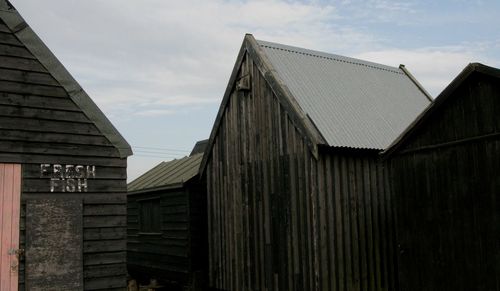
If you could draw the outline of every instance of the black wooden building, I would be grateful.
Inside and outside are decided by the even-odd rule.
[[[391,164],[391,181],[397,212],[400,276],[402,290],[500,290],[500,148],[500,70],[475,63],[467,66],[435,100],[432,104],[401,136],[385,153]]]
[[[209,256],[209,283],[212,288],[222,290],[396,290],[398,285],[394,238],[392,200],[385,187],[388,172],[379,161],[378,153],[392,142],[430,102],[430,98],[403,66],[396,68],[350,58],[268,42],[255,40],[252,35],[246,35],[241,48],[214,125],[200,171],[207,180]]]
[[[126,176],[127,156],[131,155],[131,148],[110,122],[32,30],[8,1],[0,0],[0,211],[1,243],[0,278],[2,291],[25,290],[123,290],[126,286]]]
[[[205,283],[205,278],[207,265],[206,184],[199,179],[198,172],[207,140],[198,142],[189,156],[183,158],[161,163],[128,184],[128,250],[128,269],[131,276],[144,283],[154,278],[165,283],[173,283],[191,290],[199,290]]]

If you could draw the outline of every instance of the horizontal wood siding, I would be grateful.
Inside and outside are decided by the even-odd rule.
[[[190,262],[189,257],[190,253],[189,244],[190,240],[189,229],[189,200],[187,191],[184,188],[164,191],[154,191],[149,193],[128,195],[128,208],[127,229],[128,235],[127,246],[128,268],[132,275],[145,276],[158,276],[155,278],[166,280],[179,282],[184,284],[188,278],[190,270]],[[160,198],[161,220],[161,233],[155,234],[142,233],[140,229],[139,205],[140,201],[149,198]]]
[[[464,81],[442,107],[429,118],[408,141],[407,140],[391,159],[391,179],[397,212],[397,231],[398,235],[401,286],[403,290],[500,290],[500,231],[500,203],[498,197],[500,186],[500,135],[500,120],[498,113],[500,109],[500,86],[497,78],[475,73]]]
[[[374,156],[367,155],[320,152],[319,160],[314,158],[302,134],[289,117],[285,106],[280,103],[251,59],[245,56],[239,77],[250,78],[250,90],[234,90],[224,111],[207,164],[209,260],[209,285],[222,290],[394,290],[398,287],[395,275],[394,241],[390,194],[385,191],[385,170]]]
[[[118,151],[74,103],[66,92],[41,64],[17,39],[5,24],[0,21],[0,162],[23,163],[21,234],[21,242],[24,247],[27,228],[25,224],[26,200],[31,199],[64,199],[69,196],[83,199],[83,244],[84,286],[85,290],[124,289],[126,284],[126,159],[119,158]],[[40,177],[40,167],[41,163],[46,164],[96,165],[96,178],[88,180],[88,191],[80,193],[50,192],[50,179]],[[24,259],[21,265],[20,290],[24,290]]]

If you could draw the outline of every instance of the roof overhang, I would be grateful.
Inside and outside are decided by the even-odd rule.
[[[217,116],[212,129],[206,150],[200,168],[200,176],[204,174],[208,160],[211,156],[211,150],[213,146],[227,105],[231,94],[236,85],[239,70],[246,54],[253,60],[262,75],[277,97],[280,103],[287,111],[291,120],[298,130],[304,137],[307,145],[315,158],[318,158],[318,145],[328,144],[311,120],[300,107],[290,91],[283,81],[278,75],[265,53],[255,39],[252,34],[246,34],[239,52],[231,75],[222,100]]]
[[[7,0],[0,0],[0,19],[13,31],[16,36],[60,84],[66,91],[70,97],[83,112],[95,125],[99,130],[117,149],[121,158],[124,158],[133,154],[130,146],[127,142],[109,120],[77,82],[43,42],[29,26],[13,6]]]
[[[496,78],[500,78],[500,69],[498,69],[484,65],[480,63],[469,63],[462,71],[433,101],[405,130],[404,132],[399,135],[397,139],[393,141],[389,147],[381,153],[381,154],[385,160],[397,152],[414,134],[417,129],[423,124],[449,99],[461,84],[471,76],[475,72],[477,72],[492,76]]]

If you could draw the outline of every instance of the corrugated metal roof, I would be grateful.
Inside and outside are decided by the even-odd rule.
[[[176,185],[180,186],[198,174],[200,164],[204,153],[199,153],[191,156],[166,162],[162,162],[147,172],[128,184],[128,192],[135,192],[149,189],[153,189]]]
[[[301,108],[312,120],[330,146],[341,147],[379,149],[384,149],[429,105],[430,100],[402,69],[346,57],[294,47],[258,40],[259,44],[279,76],[295,98]]]
[[[193,148],[189,156],[192,156],[198,153],[204,153],[209,141],[210,140],[206,139],[204,140],[198,141]]]

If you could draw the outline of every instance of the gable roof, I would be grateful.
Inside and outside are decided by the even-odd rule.
[[[203,153],[197,153],[185,158],[177,159],[167,162],[162,162],[133,181],[128,184],[128,192],[133,194],[138,193],[144,193],[142,192],[182,187],[185,183],[197,175],[199,170],[203,155]]]
[[[386,158],[394,153],[405,143],[413,136],[417,129],[421,126],[437,111],[446,104],[457,88],[464,82],[474,73],[476,72],[488,75],[500,79],[500,69],[487,66],[480,63],[469,63],[462,71],[434,100],[404,131],[393,142],[382,154]]]
[[[246,53],[251,57],[265,79],[287,111],[294,124],[304,136],[307,143],[314,156],[317,156],[317,145],[358,149],[374,149],[381,150],[387,147],[416,116],[428,106],[432,98],[403,66],[396,68],[326,53],[257,40],[251,34],[247,34],[241,47],[213,127],[201,169],[203,172],[210,154],[224,111],[237,80],[237,74]]]
[[[402,68],[397,68],[351,58],[320,52],[257,40],[258,43],[281,79],[288,88],[300,107],[313,121],[329,146],[368,149],[385,149],[406,127],[413,119],[427,107],[431,100],[422,88],[417,85]]]
[[[99,130],[116,148],[122,158],[132,155],[131,147],[87,94],[42,41],[29,26],[13,6],[7,0],[0,0],[0,20],[4,22],[21,43],[31,52],[50,74],[64,89],[72,100],[95,125]]]

